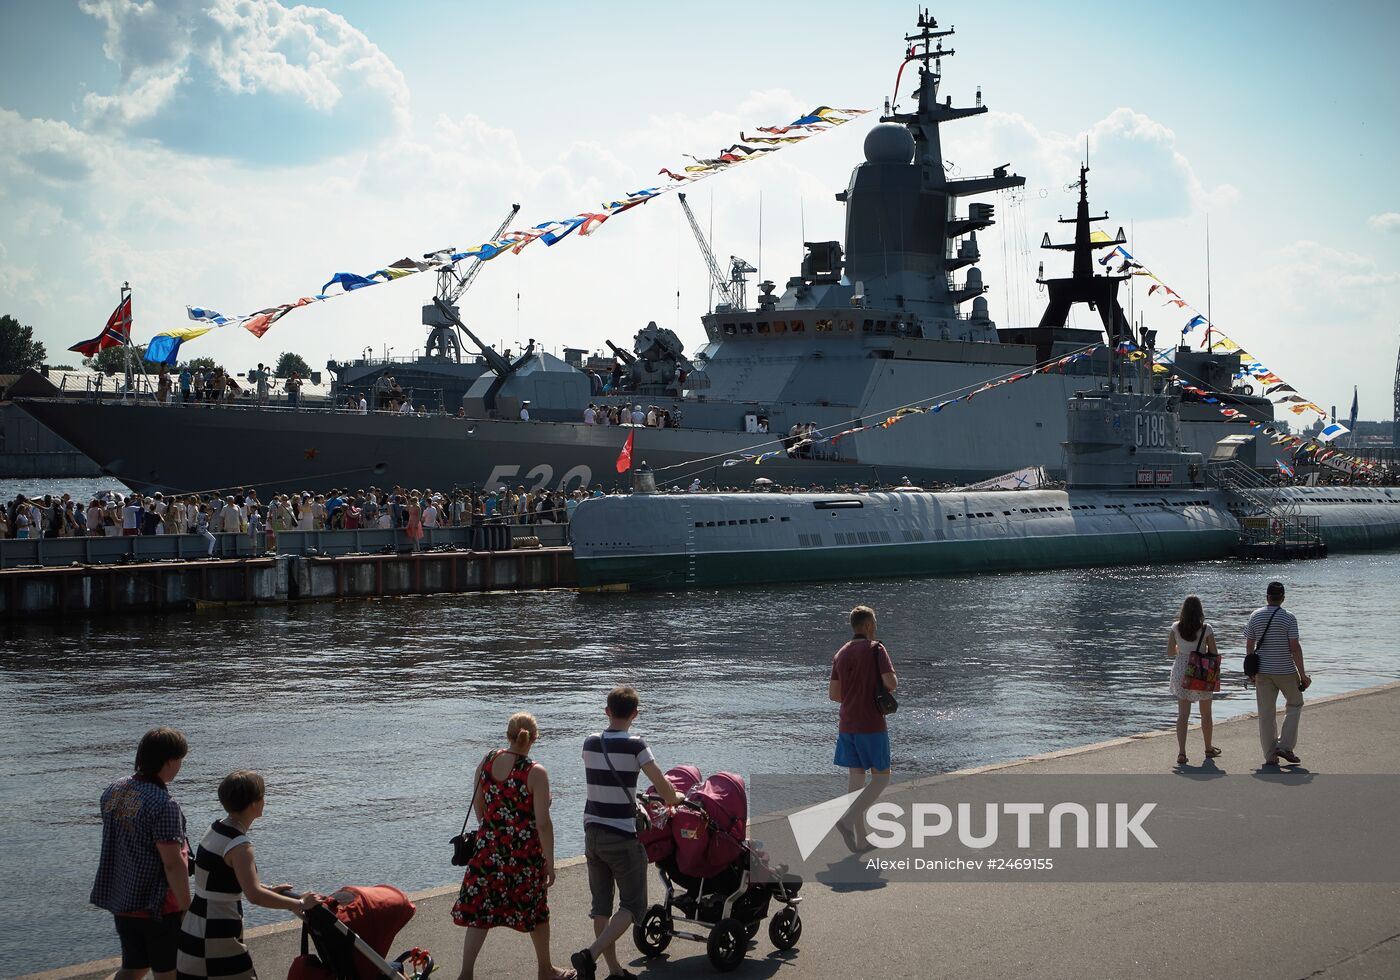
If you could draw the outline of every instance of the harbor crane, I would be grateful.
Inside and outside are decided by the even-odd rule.
[[[755,273],[756,269],[744,259],[730,255],[730,276],[726,279],[716,260],[709,243],[700,228],[683,192],[677,192],[677,196],[684,211],[709,271],[712,285],[721,299],[712,312],[730,312],[746,309],[746,295],[747,275]]]
[[[430,329],[424,353],[430,357],[436,356],[459,364],[462,356],[462,340],[458,331],[458,300],[470,287],[484,264],[480,257],[469,263],[447,261],[439,268],[434,301],[422,307],[422,323]],[[520,204],[512,204],[510,210],[492,236],[492,240],[499,239],[520,209]],[[453,245],[425,255],[425,259],[444,259],[456,251]],[[441,306],[451,310],[453,317],[446,316]]]

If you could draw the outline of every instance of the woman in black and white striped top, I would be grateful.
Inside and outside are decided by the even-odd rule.
[[[287,895],[291,885],[264,886],[259,878],[247,829],[264,812],[265,782],[257,772],[238,771],[226,776],[219,786],[218,796],[228,816],[215,822],[198,846],[192,902],[182,924],[176,967],[178,979],[219,978],[226,980],[253,980],[256,974],[249,951],[243,940],[242,898],[261,906],[301,912],[324,900],[322,896],[308,893],[298,899]]]

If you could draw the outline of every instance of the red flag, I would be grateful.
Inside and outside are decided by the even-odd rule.
[[[616,469],[619,474],[627,472],[632,467],[632,458],[633,444],[635,432],[630,432],[624,445],[616,461]]]
[[[102,332],[92,339],[72,345],[69,349],[90,358],[100,351],[109,347],[120,346],[130,342],[131,317],[131,298],[129,294],[113,312]]]

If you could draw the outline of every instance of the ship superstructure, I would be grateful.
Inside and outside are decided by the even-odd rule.
[[[1025,184],[1006,164],[980,176],[951,177],[943,157],[943,126],[988,111],[981,101],[959,107],[941,91],[950,30],[925,14],[904,41],[907,62],[917,64],[917,86],[908,112],[892,104],[864,139],[863,158],[837,197],[845,206],[844,241],[807,242],[799,271],[784,283],[761,282],[755,303],[729,302],[701,318],[706,343],[690,357],[677,334],[653,324],[641,329],[608,378],[535,349],[507,358],[480,341],[449,302],[435,303],[430,319],[440,341],[463,334],[481,354],[463,397],[423,415],[290,411],[280,408],[78,404],[31,400],[24,407],[132,487],[165,492],[239,486],[284,490],[383,485],[452,487],[612,485],[620,445],[633,434],[633,459],[650,463],[664,485],[701,481],[743,487],[759,476],[804,487],[873,484],[908,478],[923,484],[968,482],[1036,464],[1062,475],[1066,398],[1109,377],[1111,348],[1128,332],[1116,294],[1123,276],[1093,271],[1086,169],[1081,175],[1071,276],[1045,280],[1050,301],[1040,323],[999,326],[990,317],[977,237],[996,227],[994,205],[975,198]],[[835,444],[826,437],[900,408],[972,392],[990,380],[1027,375],[939,414],[916,415],[891,428],[870,427]],[[1187,447],[1202,453],[1245,425],[1184,405],[1182,431]],[[589,404],[669,417],[670,427],[617,428],[583,424]],[[1195,383],[1233,399],[1231,371],[1207,354],[1187,364]],[[1105,331],[1075,330],[1064,319],[1073,303],[1089,303],[1102,319]],[[1033,371],[1045,361],[1095,345],[1095,354],[1052,374]],[[435,361],[468,367],[455,343],[434,346]],[[1272,406],[1240,401],[1249,418],[1263,418]]]

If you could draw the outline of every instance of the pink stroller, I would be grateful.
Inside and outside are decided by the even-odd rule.
[[[638,799],[651,819],[651,827],[639,835],[651,863],[655,864],[665,888],[665,903],[654,905],[634,928],[635,945],[646,957],[660,955],[675,937],[706,943],[709,959],[718,970],[727,972],[739,966],[775,899],[783,906],[769,922],[769,937],[776,948],[787,951],[796,945],[803,929],[798,910],[801,879],[769,870],[763,855],[747,839],[748,800],[745,784],[741,776],[721,771],[704,781],[695,766],[680,766],[667,771],[666,778],[686,801],[670,812],[652,787]],[[755,881],[751,872],[757,867],[760,880]]]

